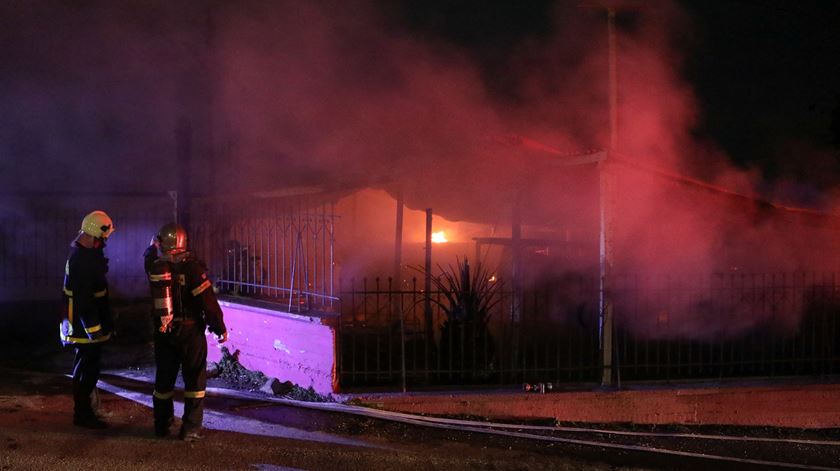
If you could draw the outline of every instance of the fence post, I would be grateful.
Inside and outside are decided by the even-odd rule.
[[[397,300],[395,309],[398,310],[400,326],[401,348],[401,373],[402,391],[404,394],[407,390],[406,383],[406,368],[405,345],[405,339],[404,316],[402,296],[401,289],[396,291]]]
[[[402,284],[401,283],[402,245],[403,231],[403,222],[404,204],[402,192],[400,191],[397,197],[396,208],[394,259],[394,279],[397,285],[397,290],[401,289]]]
[[[426,339],[426,346],[424,354],[425,368],[426,377],[428,380],[430,361],[430,356],[434,341],[433,324],[431,302],[431,297],[432,245],[432,208],[426,208],[426,215],[425,250],[425,257],[424,312],[424,316]]]

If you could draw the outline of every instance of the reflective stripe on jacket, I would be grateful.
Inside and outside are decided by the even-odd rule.
[[[193,319],[206,322],[211,332],[220,335],[226,331],[222,312],[212,288],[212,283],[208,277],[205,266],[190,253],[179,256],[178,261],[171,261],[166,258],[146,257],[146,265],[150,267],[148,271],[149,280],[152,284],[163,281],[171,282],[174,313],[175,320]],[[156,268],[156,264],[169,264],[167,269]]]
[[[109,305],[108,289],[106,275],[108,268],[108,260],[104,256],[102,248],[86,248],[75,243],[72,247],[65,266],[65,274],[63,291],[64,303],[64,316],[70,329],[61,329],[60,338],[64,344],[84,344],[105,342],[110,339],[113,326]]]

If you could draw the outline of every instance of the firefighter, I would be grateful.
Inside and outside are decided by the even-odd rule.
[[[87,428],[98,429],[107,428],[107,424],[96,415],[91,402],[100,373],[102,345],[110,339],[113,331],[113,324],[110,310],[107,281],[108,261],[103,252],[107,238],[114,232],[114,225],[111,219],[105,212],[97,210],[85,215],[78,236],[74,239],[66,264],[63,290],[64,304],[63,316],[60,326],[60,339],[65,346],[72,345],[75,350],[73,367],[72,388],[74,403],[74,425]]]
[[[155,436],[167,437],[174,419],[173,398],[176,379],[180,368],[184,384],[184,409],[179,438],[186,441],[199,440],[203,419],[203,399],[205,395],[207,343],[205,335],[206,327],[215,335],[218,343],[224,343],[228,337],[222,313],[203,264],[187,248],[187,233],[183,227],[171,222],[161,228],[153,243],[144,254],[144,263],[149,267],[148,273],[154,305],[156,375],[153,396]]]

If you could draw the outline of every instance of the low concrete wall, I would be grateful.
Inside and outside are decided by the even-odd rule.
[[[252,306],[226,300],[220,300],[229,334],[229,341],[224,345],[233,354],[237,354],[240,364],[249,369],[260,371],[270,377],[276,377],[282,381],[290,381],[304,388],[312,387],[319,395],[337,392],[336,360],[336,342],[335,329],[329,325],[329,319],[324,317],[293,314],[273,309]],[[208,361],[218,361],[221,357],[221,345],[208,333]]]
[[[460,394],[357,395],[360,402],[370,406],[395,411],[419,414],[460,416],[476,416],[500,419],[554,419],[563,422],[662,424],[712,424],[809,428],[840,428],[840,384],[815,384],[792,386],[735,387],[622,391],[562,392],[547,394],[516,393]]]

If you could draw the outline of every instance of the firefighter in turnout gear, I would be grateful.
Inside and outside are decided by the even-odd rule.
[[[108,270],[108,261],[103,252],[105,242],[114,230],[114,225],[110,217],[103,211],[93,211],[84,217],[79,233],[73,242],[66,264],[63,290],[64,306],[60,329],[60,340],[66,346],[72,345],[75,350],[73,367],[72,388],[74,403],[74,425],[94,429],[106,428],[107,424],[97,417],[92,405],[92,398],[100,373],[102,345],[110,339],[113,331],[113,324],[110,310],[106,274]]]
[[[228,336],[222,313],[204,266],[187,248],[187,233],[182,226],[172,223],[163,226],[150,247],[144,252],[144,264],[147,269],[154,304],[155,346],[156,376],[153,396],[155,435],[159,437],[167,436],[174,419],[173,398],[176,379],[180,368],[184,384],[184,410],[179,438],[188,441],[199,440],[203,419],[203,399],[205,395],[207,344],[204,330],[208,328],[215,335],[219,343],[224,343]]]

